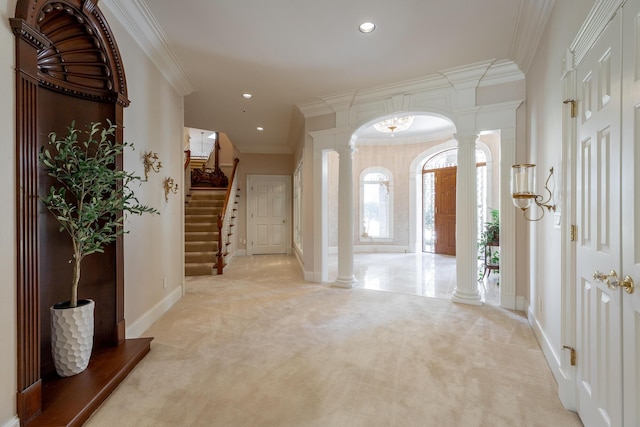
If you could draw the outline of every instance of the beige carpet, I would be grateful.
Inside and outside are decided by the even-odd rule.
[[[292,426],[344,427],[367,426],[582,426],[576,414],[565,410],[557,398],[557,386],[524,316],[487,305],[479,307],[456,304],[446,300],[362,289],[348,290],[304,282],[292,257],[278,256],[237,257],[223,276],[188,278],[186,296],[147,332],[155,337],[149,354],[86,424],[91,427],[106,426]]]

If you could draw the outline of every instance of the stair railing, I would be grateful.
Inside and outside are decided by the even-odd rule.
[[[238,192],[236,176],[236,171],[239,159],[235,158],[233,162],[233,168],[229,182],[222,210],[218,215],[217,223],[218,233],[217,269],[217,274],[223,274],[225,256],[229,253],[231,243],[232,229],[235,225],[236,213],[236,207],[229,208],[230,199],[234,206],[237,202]]]
[[[191,157],[191,150],[185,150],[184,153],[184,192],[185,202],[187,201],[191,191],[191,173],[190,169]]]

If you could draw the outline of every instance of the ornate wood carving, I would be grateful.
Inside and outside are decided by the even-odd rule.
[[[30,28],[47,42],[38,47],[37,63],[39,83],[54,90],[102,102],[112,103],[117,102],[124,107],[128,106],[125,74],[117,46],[106,21],[98,7],[96,0],[19,0],[16,9],[16,17],[11,20],[15,34],[18,27]],[[32,33],[24,34],[31,38],[37,37]]]

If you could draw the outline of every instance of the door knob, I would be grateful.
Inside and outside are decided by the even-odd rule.
[[[593,279],[597,282],[604,282],[607,278],[609,276],[603,273],[598,270],[596,270],[593,275]]]
[[[619,280],[616,271],[612,270],[607,274],[601,272],[597,270],[593,273],[593,278],[596,282],[600,283],[604,282],[609,289],[614,290],[619,289],[617,288],[622,287],[627,294],[633,294],[635,286],[633,280],[630,276],[626,276],[621,280]]]
[[[633,280],[630,276],[626,275],[622,281],[620,281],[620,286],[624,289],[626,293],[631,294],[633,293],[634,289],[634,284]]]
[[[620,282],[619,282],[617,274],[615,270],[611,270],[608,274],[603,273],[597,270],[596,270],[593,275],[594,280],[599,283],[605,283],[608,288],[612,290],[616,290],[619,286]]]

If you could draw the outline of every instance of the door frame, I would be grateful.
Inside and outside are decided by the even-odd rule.
[[[290,255],[292,251],[292,179],[291,175],[247,175],[247,192],[246,227],[247,235],[246,254],[249,256],[253,255],[253,246],[249,244],[255,237],[254,223],[252,218],[255,194],[253,188],[254,181],[268,180],[284,182],[285,186],[285,215],[287,224],[285,240],[286,242],[286,254]]]
[[[561,329],[561,345],[568,348],[560,348],[556,353],[552,348],[547,347],[552,354],[545,354],[548,360],[554,359],[559,362],[559,369],[556,376],[559,397],[565,408],[576,411],[577,399],[576,367],[571,366],[571,348],[575,348],[577,339],[576,274],[576,244],[572,240],[572,225],[576,224],[577,206],[577,162],[577,117],[571,117],[572,104],[569,101],[563,110],[562,131],[562,169],[561,176],[564,183],[561,194],[557,195],[557,203],[560,208],[558,213],[563,213],[560,219],[562,240],[561,245],[561,294],[562,298]],[[562,59],[563,99],[568,101],[577,99],[578,83],[576,79],[576,70],[609,22],[626,0],[598,0],[583,23]],[[564,193],[569,196],[565,200]]]

